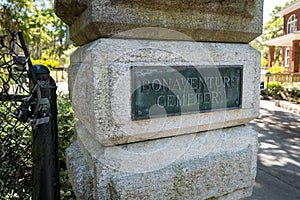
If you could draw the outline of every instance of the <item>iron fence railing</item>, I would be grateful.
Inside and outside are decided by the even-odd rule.
[[[49,71],[44,65],[38,65],[32,66],[28,52],[21,32],[8,32],[8,34],[0,36],[0,199],[59,199],[59,185],[57,141],[57,129],[56,88],[55,82],[49,75]]]

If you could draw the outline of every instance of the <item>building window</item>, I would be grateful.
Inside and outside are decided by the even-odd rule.
[[[287,34],[297,31],[297,19],[296,15],[292,15],[288,20],[287,25]]]
[[[290,55],[290,49],[288,48],[286,48],[285,53],[285,66],[288,67],[289,67]]]

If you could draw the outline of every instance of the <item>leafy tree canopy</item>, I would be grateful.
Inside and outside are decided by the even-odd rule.
[[[274,38],[278,37],[282,35],[283,35],[283,18],[281,17],[276,16],[276,14],[285,8],[297,1],[298,0],[291,0],[291,1],[286,3],[283,7],[277,6],[274,8],[271,14],[272,17],[270,21],[268,21],[264,27],[264,31],[263,38],[265,41]]]
[[[68,50],[69,46],[66,41],[66,25],[55,15],[53,7],[53,0],[41,0],[37,1],[33,0],[2,0],[0,8],[0,35],[4,34],[6,30],[17,31],[21,31],[24,36],[28,46],[31,53],[31,57],[35,59],[47,59],[58,60],[62,61],[65,57],[64,52]],[[65,63],[66,59],[63,60]]]
[[[277,6],[274,8],[271,14],[272,17],[271,20],[266,23],[264,27],[263,34],[255,40],[250,43],[254,48],[258,49],[261,53],[262,59],[261,57],[262,62],[261,65],[265,67],[268,63],[268,46],[262,42],[281,36],[282,34],[283,36],[283,18],[281,17],[276,16],[277,13],[288,6],[297,1],[298,0],[290,0],[292,1],[286,3],[283,7]],[[281,49],[277,48],[275,52],[275,60],[278,62],[280,59],[280,55]]]

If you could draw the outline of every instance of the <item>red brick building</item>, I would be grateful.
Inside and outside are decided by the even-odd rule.
[[[278,37],[273,39],[266,42],[269,46],[269,54],[268,67],[271,67],[274,63],[274,55],[275,47],[282,47],[282,65],[286,66],[290,73],[300,72],[300,1],[298,1],[293,4],[282,10],[278,13],[276,15],[284,18],[283,36]]]

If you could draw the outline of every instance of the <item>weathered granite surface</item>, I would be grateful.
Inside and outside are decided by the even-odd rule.
[[[69,73],[69,84],[73,108],[79,120],[76,126],[76,138],[67,150],[67,164],[69,175],[73,188],[78,199],[93,199],[114,200],[137,199],[157,200],[204,199],[242,199],[251,195],[256,174],[257,142],[257,133],[244,124],[256,117],[259,111],[259,94],[260,54],[247,44],[262,32],[262,10],[263,0],[177,0],[169,1],[149,0],[55,0],[55,13],[69,25],[70,39],[78,45],[84,45],[72,55]],[[207,112],[198,112],[180,115],[140,120],[132,120],[132,96],[136,88],[132,87],[132,66],[154,66],[160,69],[172,68],[172,66],[196,66],[200,74],[205,72],[200,66],[209,66],[214,77],[219,77],[217,65],[242,66],[241,106],[234,109],[224,109]]]
[[[68,164],[75,167],[69,167],[69,172],[72,184],[74,188],[85,188],[85,195],[81,195],[79,199],[87,199],[90,194],[86,192],[93,190],[93,199],[123,199],[145,199],[149,200],[184,199],[230,199],[235,200],[244,198],[251,195],[256,173],[256,163],[257,149],[258,145],[256,132],[247,126],[242,126],[192,134],[149,141],[110,147],[103,146],[99,143],[95,139],[81,123],[77,123],[76,127],[77,135],[77,141],[72,144],[67,151]],[[93,182],[89,177],[88,182],[84,187],[77,177],[86,177],[87,172],[81,169],[90,169],[90,173],[93,174]],[[78,162],[78,160],[85,160],[85,162]],[[90,167],[85,167],[87,162]],[[77,155],[82,156],[79,159]]]
[[[58,1],[53,1],[55,2],[55,6],[54,8],[57,15],[63,18],[64,22],[69,25],[71,25],[81,14],[87,7],[87,0],[60,0]]]
[[[70,39],[78,45],[86,44],[99,38],[111,37],[121,32],[138,28],[151,27],[156,27],[165,28],[178,31],[187,35],[191,38],[196,41],[228,42],[243,43],[247,43],[261,34],[262,28],[263,0],[209,0],[183,0],[165,1],[153,0],[149,1],[139,0],[91,0],[87,1],[81,0],[74,0],[70,1],[62,0],[55,0],[55,11],[58,16],[70,26]],[[147,35],[126,35],[125,38],[165,40],[172,40],[169,35],[156,36],[152,37]]]
[[[93,177],[92,172],[82,151],[77,141],[74,141],[68,148],[66,151],[66,161],[67,167],[69,172],[76,172],[74,173],[68,173],[69,178],[71,182],[72,187],[77,199],[84,199],[89,200],[93,199],[93,190],[94,192],[93,183]]]
[[[92,43],[79,48],[71,57],[71,64],[69,76],[69,84],[73,106],[76,115],[97,141],[104,145],[114,145],[185,134],[239,125],[244,124],[255,118],[259,112],[259,86],[260,64],[259,53],[248,45],[244,44],[209,43],[173,41],[127,40],[125,39],[100,39]],[[155,66],[163,68],[167,68],[170,66],[189,66],[199,66],[205,65],[213,68],[217,65],[243,65],[242,96],[242,105],[240,109],[226,110],[220,110],[184,115],[133,121],[131,118],[131,97],[133,93],[131,86],[131,66]],[[218,73],[217,67],[215,72]]]

